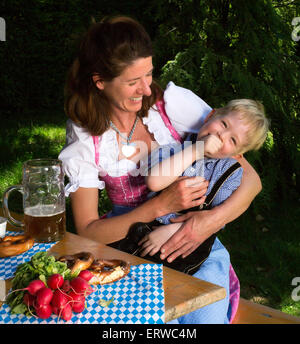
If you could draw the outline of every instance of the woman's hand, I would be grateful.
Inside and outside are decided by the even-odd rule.
[[[178,230],[161,248],[161,259],[167,258],[167,262],[171,262],[181,255],[184,258],[194,251],[195,249],[209,237],[216,232],[216,224],[211,217],[212,214],[211,211],[198,211],[194,212],[190,212],[176,218],[171,218],[172,223],[183,222],[182,226]]]
[[[208,182],[198,175],[197,177],[180,177],[168,187],[161,192],[157,197],[159,198],[160,202],[160,208],[161,216],[172,212],[176,212],[182,210],[198,206],[204,203],[205,199],[205,195],[208,186]]]

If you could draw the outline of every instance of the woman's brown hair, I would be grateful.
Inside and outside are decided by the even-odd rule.
[[[100,135],[108,129],[110,118],[110,103],[105,94],[98,89],[93,80],[93,76],[98,76],[105,81],[110,81],[121,74],[123,70],[139,58],[145,58],[153,55],[151,39],[143,27],[138,22],[131,18],[119,16],[105,20],[99,23],[93,24],[86,34],[85,34],[81,43],[78,56],[71,67],[68,75],[65,90],[65,111],[69,118],[73,120],[76,124],[88,130],[91,135]],[[143,117],[147,115],[149,109],[162,95],[162,90],[154,80],[151,85],[152,94],[148,97],[144,96],[141,110],[138,112],[138,116]]]

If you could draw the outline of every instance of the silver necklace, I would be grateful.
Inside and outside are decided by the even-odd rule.
[[[130,132],[128,136],[129,137],[124,136],[118,129],[111,120],[110,123],[110,127],[114,130],[119,134],[121,138],[122,138],[127,142],[121,141],[122,147],[121,149],[123,154],[125,157],[129,157],[133,155],[135,153],[136,149],[135,146],[137,145],[133,142],[130,142],[131,140],[137,124],[139,117],[137,116]]]

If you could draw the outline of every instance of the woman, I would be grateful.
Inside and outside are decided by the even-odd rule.
[[[138,163],[141,157],[158,145],[174,142],[182,139],[187,131],[198,130],[196,117],[167,119],[161,108],[161,113],[156,110],[163,103],[156,103],[163,98],[166,102],[172,102],[173,85],[164,93],[152,79],[152,58],[153,54],[151,40],[141,25],[128,17],[117,17],[94,25],[85,36],[80,47],[79,54],[70,71],[66,87],[66,97],[65,110],[70,119],[67,129],[67,145],[58,157],[63,161],[64,170],[70,181],[66,188],[71,197],[74,220],[78,234],[105,243],[112,243],[125,237],[131,224],[138,222],[149,222],[162,215],[200,205],[204,200],[208,182],[204,181],[197,188],[187,186],[185,178],[179,179],[156,197],[147,200],[148,191],[144,182],[144,177],[138,174]],[[222,205],[211,210],[187,215],[186,224],[165,246],[164,255],[172,260],[180,254],[187,255],[209,236],[244,212],[261,188],[259,177],[245,159],[241,159],[241,163],[244,168],[244,177],[240,188]],[[207,261],[208,275],[203,264],[196,277],[224,286],[229,294],[229,272],[230,262],[228,252],[218,240]],[[228,296],[223,300],[178,319],[184,323],[219,322],[226,323],[229,301]],[[103,189],[104,185],[113,204],[113,210],[104,218],[99,218],[98,209],[98,189]],[[202,101],[203,117],[209,113],[210,107]],[[175,250],[170,249],[170,242]]]

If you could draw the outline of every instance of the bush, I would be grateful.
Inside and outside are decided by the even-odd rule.
[[[182,16],[177,16],[160,25],[161,34],[165,43],[163,47],[167,50],[171,44],[173,50],[177,50],[176,56],[165,64],[162,69],[161,81],[164,85],[171,79],[180,86],[190,88],[213,107],[221,107],[231,99],[242,98],[250,98],[262,101],[265,107],[267,115],[271,121],[271,129],[268,139],[263,148],[258,152],[251,152],[245,155],[260,174],[263,184],[263,191],[256,200],[256,205],[270,211],[273,204],[291,199],[296,199],[299,191],[299,184],[296,177],[299,172],[299,121],[297,117],[299,110],[299,56],[297,56],[297,45],[291,38],[292,27],[289,22],[283,21],[284,8],[279,12],[272,7],[270,1],[264,2],[242,2],[238,1],[216,2],[209,2],[203,1],[204,6],[201,10],[192,12],[188,27]],[[192,8],[194,2],[185,5],[185,12]],[[179,6],[182,1],[171,1]],[[158,37],[157,46],[161,42]]]

